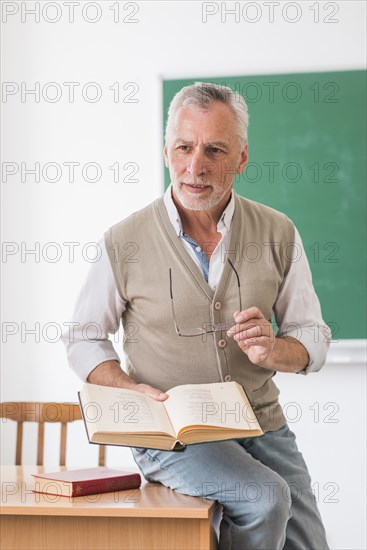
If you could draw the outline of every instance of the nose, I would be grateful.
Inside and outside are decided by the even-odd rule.
[[[201,176],[207,173],[208,169],[205,162],[205,154],[199,150],[193,152],[189,160],[189,163],[187,169],[190,174],[195,177]]]

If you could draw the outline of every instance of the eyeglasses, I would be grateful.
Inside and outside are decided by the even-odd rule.
[[[172,282],[172,271],[169,267],[170,291],[170,295],[173,319],[175,330],[178,336],[183,337],[193,337],[227,330],[237,323],[233,320],[226,322],[215,324],[208,322],[204,322],[201,327],[186,329],[183,331],[180,330],[177,323],[176,318],[174,307],[173,291],[172,290],[173,287]],[[229,258],[226,258],[229,264],[235,274],[237,282],[238,291],[239,299],[239,311],[242,311],[242,305],[240,287],[240,281],[239,276],[233,264]]]

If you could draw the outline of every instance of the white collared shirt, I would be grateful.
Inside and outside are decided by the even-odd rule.
[[[209,266],[208,283],[214,291],[217,287],[222,273],[223,263],[221,253],[222,249],[227,250],[230,239],[230,232],[234,209],[235,202],[233,192],[230,199],[230,200],[222,214],[217,226],[217,231],[222,234],[221,239],[213,251],[211,256]],[[166,207],[169,218],[178,236],[182,237],[183,231],[180,217],[172,198],[171,189],[171,184],[164,194],[164,203]],[[190,244],[184,239],[181,240],[187,249],[190,255],[199,266],[200,268],[200,264]]]
[[[99,242],[102,253],[98,262],[92,264],[85,282],[78,296],[72,317],[73,327],[63,333],[62,339],[66,347],[69,364],[74,371],[82,380],[86,380],[90,372],[101,363],[108,360],[120,360],[109,337],[117,332],[126,304],[119,295],[103,238]],[[305,346],[309,355],[309,364],[302,374],[317,371],[323,366],[329,344],[329,331],[322,318],[320,304],[312,283],[312,276],[300,235],[295,228],[295,245],[292,249],[297,256],[297,261],[291,261],[290,268],[281,288],[273,310],[279,327],[278,336],[286,335],[295,337]],[[233,192],[231,198],[217,225],[217,229],[221,234],[221,239],[211,255],[209,267],[208,284],[215,290],[219,282],[224,264],[221,258],[220,249],[228,250],[231,233],[231,228],[235,205]],[[200,268],[200,263],[191,246],[182,236],[182,224],[171,194],[171,185],[164,194],[164,201],[170,221],[190,255]],[[95,337],[91,338],[87,328],[98,324]]]

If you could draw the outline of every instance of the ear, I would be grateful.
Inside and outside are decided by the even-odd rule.
[[[167,145],[165,145],[164,148],[163,153],[164,155],[165,165],[168,169],[169,167],[168,154]]]
[[[248,161],[248,144],[245,144],[245,145],[242,151],[241,152],[239,162],[237,166],[236,173],[240,174],[241,173],[242,173]]]

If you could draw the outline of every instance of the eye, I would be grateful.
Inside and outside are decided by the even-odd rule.
[[[182,145],[178,146],[178,149],[183,151],[185,152],[189,150],[189,146],[187,145]]]
[[[210,147],[209,149],[209,153],[210,152],[214,154],[217,154],[223,152],[222,150],[216,147]]]

